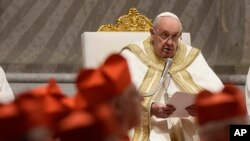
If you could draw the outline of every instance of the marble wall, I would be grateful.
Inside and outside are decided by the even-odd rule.
[[[96,31],[102,24],[115,23],[117,18],[122,15],[127,14],[129,8],[133,7],[137,8],[140,13],[147,16],[149,19],[153,19],[159,12],[170,11],[176,13],[180,18],[183,24],[183,30],[191,33],[192,45],[201,49],[210,66],[219,74],[246,74],[250,64],[250,49],[249,45],[250,41],[250,1],[246,0],[166,0],[0,0],[0,64],[6,72],[10,73],[14,72],[41,73],[76,73],[82,66],[82,52],[80,35],[85,31]]]

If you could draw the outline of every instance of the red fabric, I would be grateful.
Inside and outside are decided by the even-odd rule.
[[[61,141],[83,140],[100,141],[105,141],[106,138],[111,135],[115,132],[114,126],[113,112],[111,107],[105,104],[101,104],[103,105],[99,105],[95,112],[89,112],[81,110],[76,110],[71,113],[58,123],[58,125],[57,134],[60,140]]]
[[[25,122],[21,122],[23,121],[23,118],[17,108],[15,104],[14,103],[10,103],[12,104],[0,105],[0,141],[16,140],[17,139],[25,133],[27,128],[26,128],[27,126]]]
[[[131,81],[129,71],[126,60],[118,54],[112,54],[98,69],[89,69],[81,70],[76,80],[77,90],[75,97],[66,97],[64,93],[61,90],[55,79],[50,79],[47,85],[37,87],[24,93],[18,95],[14,102],[6,105],[0,105],[0,140],[18,140],[34,129],[41,127],[48,128],[53,131],[55,138],[59,137],[61,141],[83,140],[100,141],[104,140],[109,137],[116,136],[118,137],[118,128],[117,123],[119,123],[114,115],[115,114],[113,108],[108,101],[114,97],[119,95],[130,85]],[[125,136],[121,138],[127,140]]]
[[[217,121],[225,119],[232,118],[238,116],[243,116],[247,115],[247,112],[245,103],[244,96],[241,90],[235,86],[231,85],[227,85],[221,92],[216,93],[212,93],[206,90],[199,93],[196,99],[197,116],[198,122],[201,125],[214,121]]]
[[[81,70],[78,76],[76,81],[78,90],[80,95],[85,99],[89,106],[93,106],[108,100],[112,97],[116,96],[121,94],[124,89],[126,89],[131,82],[130,75],[127,63],[126,61],[121,55],[117,54],[112,54],[114,55],[109,56],[102,66],[96,69],[85,69]]]

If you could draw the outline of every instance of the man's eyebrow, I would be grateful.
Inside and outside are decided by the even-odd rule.
[[[163,30],[162,33],[163,35],[163,33],[166,34],[171,34],[171,32],[167,30]],[[179,34],[180,32],[178,30],[177,32],[175,32],[171,35]]]

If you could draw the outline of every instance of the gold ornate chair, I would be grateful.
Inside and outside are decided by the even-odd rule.
[[[139,14],[139,13],[136,8],[131,8],[128,13],[127,15],[120,16],[117,20],[117,24],[111,24],[103,25],[99,28],[97,32],[84,32],[81,36],[83,55],[83,66],[86,68],[94,68],[101,64],[109,54],[118,52],[125,46],[133,42],[144,39],[150,36],[150,35],[149,31],[152,26],[152,22],[146,16]],[[190,35],[189,33],[183,33],[182,36],[182,41],[190,45],[191,44]]]

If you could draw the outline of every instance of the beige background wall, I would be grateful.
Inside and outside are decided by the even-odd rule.
[[[6,72],[29,72],[70,73],[76,73],[82,66],[82,56],[80,35],[85,31],[96,31],[101,24],[114,23],[119,16],[126,14],[131,7],[136,7],[140,13],[152,19],[161,12],[168,11],[176,13],[180,18],[183,24],[184,31],[191,33],[192,41],[192,45],[201,49],[206,59],[218,74],[246,74],[250,64],[250,1],[248,0],[0,0],[0,64]]]

